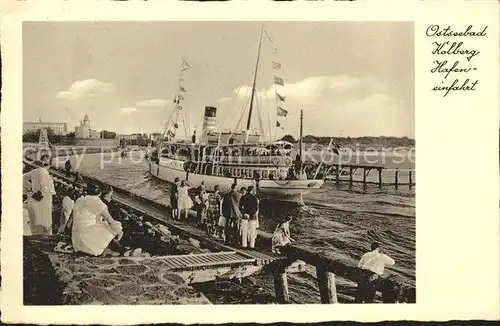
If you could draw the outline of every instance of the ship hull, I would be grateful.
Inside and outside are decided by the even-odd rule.
[[[302,195],[311,192],[319,190],[323,184],[323,180],[260,180],[257,186],[256,180],[231,177],[216,176],[192,173],[186,172],[183,168],[184,161],[171,160],[163,161],[158,164],[155,162],[149,162],[149,171],[152,176],[168,182],[173,183],[176,177],[180,180],[185,180],[193,187],[199,186],[203,180],[206,190],[212,190],[217,184],[222,192],[229,191],[232,184],[236,183],[240,187],[254,186],[254,188],[258,188],[259,197],[266,199],[289,201],[303,204]]]

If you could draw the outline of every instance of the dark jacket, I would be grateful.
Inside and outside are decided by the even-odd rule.
[[[240,203],[240,209],[242,213],[243,214],[247,214],[251,216],[255,215],[258,209],[258,201],[256,197],[252,194],[248,193],[241,198]]]

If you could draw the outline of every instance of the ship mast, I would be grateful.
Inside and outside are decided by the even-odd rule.
[[[246,129],[246,141],[248,140],[248,136],[250,129],[251,120],[253,108],[255,94],[256,86],[257,75],[259,62],[261,49],[263,33],[263,27],[262,25],[259,43],[257,56],[255,70],[253,82],[251,95],[250,102],[249,112]]]

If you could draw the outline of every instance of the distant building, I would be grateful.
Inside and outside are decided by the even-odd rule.
[[[67,124],[65,123],[53,122],[42,122],[40,118],[38,122],[24,122],[23,125],[23,134],[24,134],[28,132],[35,132],[44,128],[46,129],[49,128],[56,134],[59,135],[66,135],[67,133]]]
[[[99,131],[93,130],[91,129],[90,125],[90,121],[88,115],[85,115],[84,120],[80,122],[80,126],[75,127],[75,138],[101,138],[101,134]]]

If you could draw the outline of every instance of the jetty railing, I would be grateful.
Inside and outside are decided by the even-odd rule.
[[[367,271],[358,268],[341,260],[330,258],[297,245],[291,244],[281,248],[281,253],[288,259],[280,259],[266,266],[266,270],[274,275],[274,288],[277,301],[281,303],[290,303],[287,275],[287,268],[296,261],[300,260],[315,267],[321,302],[325,304],[338,303],[336,284],[336,276],[355,282],[366,276]],[[382,302],[387,303],[416,303],[416,292],[414,286],[401,281],[396,277],[379,276],[377,283],[377,289],[382,295]],[[202,237],[178,226],[179,222],[173,223],[167,220],[157,218],[153,216],[147,216],[156,222],[172,228],[202,242],[245,254],[245,250],[230,247],[216,242],[216,240]],[[127,190],[112,185],[116,193],[135,201],[155,208],[165,212],[165,216],[170,215],[168,207],[163,204],[135,194]],[[264,248],[270,248],[272,235],[258,230],[257,248],[265,252]],[[95,178],[82,175],[86,182],[105,183]],[[24,160],[25,164],[32,167],[36,167],[35,163]],[[63,178],[70,182],[75,182],[67,178],[60,172],[59,178]]]

